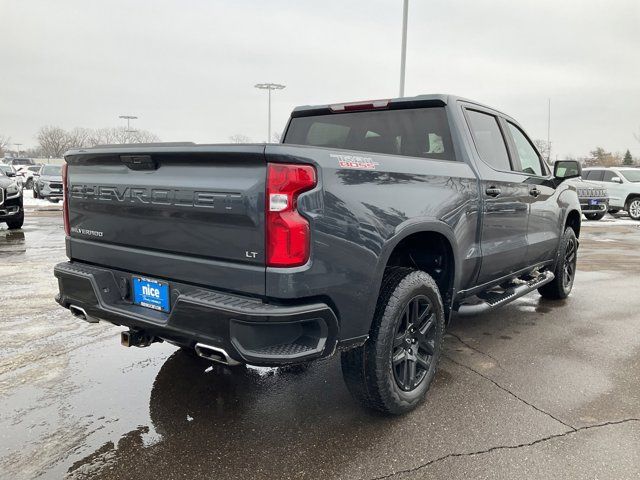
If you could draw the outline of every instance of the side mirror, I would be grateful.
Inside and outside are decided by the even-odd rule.
[[[621,184],[623,183],[621,178],[616,176],[614,177],[612,177],[611,180],[612,182]]]
[[[555,162],[554,167],[554,177],[561,180],[580,177],[582,173],[582,169],[580,163],[574,160],[564,160]]]

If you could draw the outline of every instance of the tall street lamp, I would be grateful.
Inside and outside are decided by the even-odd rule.
[[[267,143],[271,142],[271,90],[280,90],[285,88],[285,85],[273,83],[260,83],[255,85],[255,88],[266,90],[268,90],[268,132]]]
[[[401,52],[400,80],[399,97],[404,97],[405,78],[406,58],[407,33],[408,13],[408,0],[404,0],[403,11],[402,41]]]
[[[129,115],[120,115],[119,118],[122,119],[126,119],[127,121],[127,132],[130,132],[130,121],[133,120],[138,119],[138,117],[137,116]]]

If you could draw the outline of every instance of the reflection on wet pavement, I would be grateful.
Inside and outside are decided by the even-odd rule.
[[[443,461],[466,462],[459,454],[480,452],[492,447],[517,446],[560,437],[583,427],[640,416],[640,339],[639,298],[625,293],[629,272],[640,272],[640,257],[637,248],[640,232],[632,227],[613,227],[606,232],[584,230],[575,292],[566,302],[547,302],[532,294],[499,311],[454,323],[446,340],[446,355],[425,404],[402,418],[388,418],[360,410],[344,387],[337,357],[313,364],[306,370],[216,366],[165,343],[142,349],[124,349],[118,343],[119,328],[107,324],[89,325],[74,318],[52,301],[57,289],[51,266],[65,259],[60,217],[42,215],[30,218],[22,232],[0,232],[0,478],[318,478],[377,478],[398,472],[425,477]],[[637,453],[640,441],[625,445]]]

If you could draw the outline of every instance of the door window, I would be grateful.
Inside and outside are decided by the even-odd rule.
[[[473,135],[477,151],[483,161],[498,170],[511,170],[511,167],[507,150],[497,119],[495,116],[472,110],[467,110],[469,125]]]
[[[588,180],[598,181],[602,181],[603,175],[604,170],[591,170],[586,173],[586,177],[584,177]]]
[[[603,181],[613,183],[615,182],[612,182],[612,178],[619,176],[614,172],[610,170],[605,170],[604,172]]]
[[[531,175],[543,176],[543,171],[541,161],[535,149],[522,131],[516,126],[509,122],[507,122],[509,129],[515,145],[520,162],[521,172]]]

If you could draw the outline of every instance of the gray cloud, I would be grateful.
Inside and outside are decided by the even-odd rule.
[[[242,133],[259,142],[266,138],[266,94],[253,88],[254,83],[270,81],[285,83],[288,88],[274,95],[274,130],[281,130],[295,105],[397,96],[398,91],[401,2],[397,1],[221,1],[29,1],[7,0],[0,3],[1,33],[0,132],[28,145],[35,143],[34,134],[41,125],[101,127],[119,125],[118,114],[131,113],[139,116],[136,126],[156,132],[164,140],[191,140],[199,142],[225,142],[231,134]],[[640,5],[636,0],[597,1],[567,0],[562,2],[533,0],[501,1],[411,0],[406,94],[442,92],[458,94],[490,104],[519,119],[533,137],[546,137],[546,99],[552,100],[552,139],[557,155],[583,155],[598,144],[615,152],[629,148],[640,157],[640,145],[631,134],[640,130]]]

